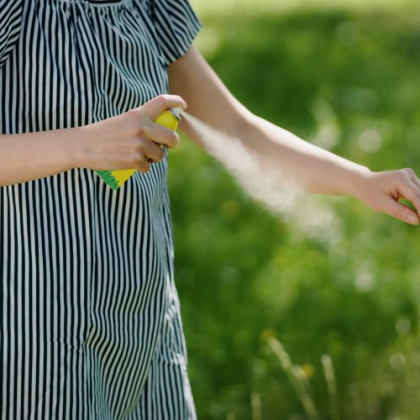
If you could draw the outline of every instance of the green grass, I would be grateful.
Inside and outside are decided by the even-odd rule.
[[[355,420],[417,419],[420,408],[419,306],[420,298],[420,251],[419,230],[369,210],[353,199],[307,197],[302,206],[281,217],[274,217],[243,194],[224,170],[185,138],[180,148],[171,152],[169,180],[174,226],[176,275],[189,354],[190,379],[200,419],[255,419],[255,395],[261,403],[261,415],[263,420],[306,419],[305,412],[292,384],[263,337],[276,336],[297,366],[306,366],[314,403],[321,419],[330,419],[331,407],[321,357],[327,353],[334,364],[340,419]],[[356,2],[322,1],[323,7],[306,7],[306,2],[285,2],[263,1],[255,11],[252,1],[230,2],[207,2],[195,0],[194,4],[205,26],[196,43],[232,92],[255,113],[323,147],[377,170],[411,167],[420,175],[420,4],[415,10],[415,2]]]
[[[215,0],[211,1],[203,0],[191,0],[191,3],[196,11],[201,15],[206,15],[210,14],[219,15],[228,13],[243,17],[245,13],[271,13],[295,10],[322,10],[341,9],[363,11],[367,9],[376,10],[383,10],[403,12],[408,10],[400,10],[410,8],[408,9],[418,10],[418,4],[417,0],[390,0],[386,1],[380,0],[372,0],[368,1],[362,0],[293,0],[281,1],[277,0]]]

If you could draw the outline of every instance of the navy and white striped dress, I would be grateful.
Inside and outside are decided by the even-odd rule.
[[[0,307],[1,323],[0,346],[0,419],[195,419],[196,415],[187,373],[187,357],[180,313],[180,306],[173,276],[173,250],[169,203],[166,182],[167,156],[146,174],[137,173],[118,190],[111,190],[93,170],[77,168],[49,177],[0,188],[0,270],[1,284]],[[7,134],[50,130],[84,125],[123,113],[167,91],[167,65],[186,53],[201,24],[186,0],[0,0],[0,133]]]

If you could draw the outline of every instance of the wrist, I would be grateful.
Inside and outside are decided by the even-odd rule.
[[[368,178],[374,173],[367,167],[361,165],[357,165],[356,167],[352,169],[350,173],[349,180],[347,195],[354,197],[360,200],[364,195],[367,183]]]
[[[69,158],[73,167],[85,168],[89,168],[94,167],[95,163],[93,161],[93,154],[91,150],[93,136],[95,136],[96,129],[94,129],[94,124],[90,124],[85,126],[74,128],[75,132],[71,134],[73,134],[73,140],[70,144]]]

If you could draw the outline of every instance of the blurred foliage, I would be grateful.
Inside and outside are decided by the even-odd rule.
[[[221,166],[185,138],[180,148],[171,152],[169,182],[173,215],[176,274],[189,357],[189,373],[198,415],[201,420],[220,419],[307,419],[305,411],[284,370],[266,341],[274,335],[310,382],[311,396],[321,419],[330,419],[330,404],[321,358],[326,353],[333,361],[337,382],[340,418],[353,420],[418,419],[420,410],[420,346],[419,323],[420,282],[420,251],[419,230],[366,208],[354,199],[308,196],[309,203],[320,199],[336,221],[317,230],[317,215],[321,221],[323,211],[310,215],[315,223],[304,223],[306,211],[298,217],[273,216],[245,195]],[[377,170],[411,167],[420,174],[420,11],[366,9],[308,8],[302,7],[274,13],[211,13],[199,15],[204,25],[196,43],[212,66],[236,97],[255,113],[322,147]]]

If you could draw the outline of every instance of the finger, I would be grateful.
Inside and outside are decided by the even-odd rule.
[[[410,179],[420,190],[420,181],[418,177],[413,173],[411,177],[410,175]]]
[[[146,156],[142,155],[137,159],[137,165],[136,163],[135,169],[140,172],[144,173],[148,172],[150,168],[150,164],[147,160]]]
[[[390,215],[404,222],[414,225],[418,225],[419,221],[419,218],[415,212],[406,206],[396,201],[389,197],[384,204],[382,211],[385,213]]]
[[[155,123],[150,122],[150,123],[144,125],[143,130],[143,134],[149,139],[156,143],[161,144],[167,147],[171,148],[175,148],[179,143],[179,138],[178,134],[174,131],[162,126]]]
[[[143,151],[147,161],[150,163],[156,163],[160,161],[164,158],[164,151],[157,144],[150,140],[146,140],[143,144]]]
[[[419,214],[420,214],[420,190],[418,186],[413,182],[411,180],[399,187],[399,190],[405,199],[409,200],[414,206]]]
[[[184,110],[188,107],[186,103],[180,96],[174,95],[170,95],[167,94],[158,96],[141,106],[142,113],[148,117],[153,121],[166,109],[174,107],[178,107]]]
[[[420,187],[420,181],[413,169],[409,168],[407,168],[397,171],[404,175],[404,176],[415,184]]]

